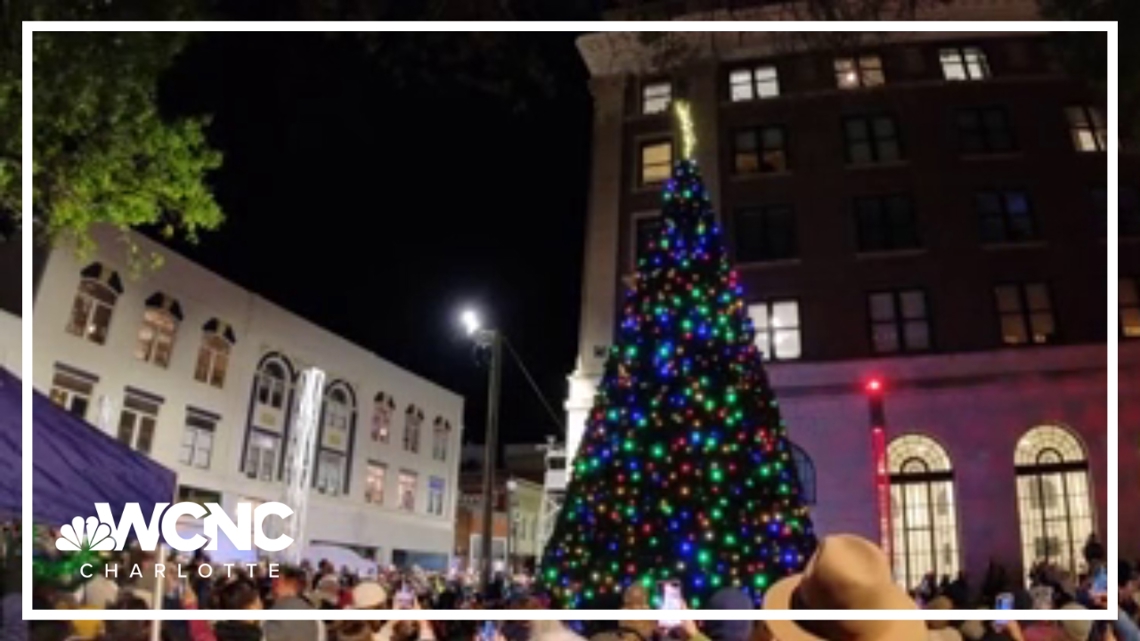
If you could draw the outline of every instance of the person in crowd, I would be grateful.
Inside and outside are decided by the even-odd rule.
[[[301,596],[307,583],[305,575],[299,568],[288,566],[279,567],[277,578],[272,580],[272,589],[273,603],[271,610],[312,610],[314,606]],[[324,641],[326,637],[325,623],[318,621],[266,621],[264,625],[265,641]]]
[[[1118,563],[1118,616],[1112,627],[1117,641],[1140,641],[1140,628],[1137,624],[1136,617],[1137,604],[1136,600],[1137,582],[1134,569],[1128,562],[1123,560]]]
[[[1104,564],[1106,558],[1105,549],[1099,540],[1095,532],[1091,532],[1088,537],[1082,551],[1086,563],[1086,567],[1091,575],[1095,568]]]
[[[656,627],[656,623],[652,621],[634,620],[624,620],[619,623],[618,637],[625,641],[652,641]],[[634,583],[623,593],[622,610],[644,610],[651,609],[648,591],[640,583]]]
[[[699,631],[684,629],[690,640],[698,641],[702,635],[710,641],[751,641],[753,634],[753,622],[744,620],[732,621],[707,621]],[[721,589],[714,593],[707,604],[707,608],[711,610],[753,610],[753,604],[752,599],[740,589],[730,587]]]
[[[263,608],[257,588],[252,582],[244,578],[233,580],[221,587],[218,596],[218,602],[221,609],[236,610],[258,610]],[[225,620],[216,622],[214,629],[217,641],[263,641],[263,631],[258,621],[237,621]]]

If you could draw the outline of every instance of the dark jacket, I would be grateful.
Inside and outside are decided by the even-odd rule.
[[[325,638],[323,621],[266,621],[264,625],[265,641],[317,641]],[[277,610],[312,610],[313,606],[306,600],[297,596],[278,599],[270,609]]]
[[[255,622],[227,621],[218,621],[215,625],[214,630],[217,641],[263,641],[263,632],[260,626]]]

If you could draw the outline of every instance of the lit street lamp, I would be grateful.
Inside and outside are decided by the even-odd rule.
[[[502,361],[502,335],[496,330],[483,328],[476,312],[469,309],[462,312],[460,319],[469,335],[479,347],[490,347],[490,361],[487,412],[482,490],[483,507],[481,584],[484,591],[489,590],[492,581],[493,525],[493,503],[499,396],[500,396]]]

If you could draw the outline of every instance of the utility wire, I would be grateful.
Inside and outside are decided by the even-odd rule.
[[[509,352],[524,375],[526,379],[557,427],[565,435],[565,429],[559,416],[551,407],[526,367],[521,358],[505,335],[503,335],[502,341],[507,347]]]

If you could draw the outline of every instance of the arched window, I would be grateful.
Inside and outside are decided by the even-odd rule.
[[[136,358],[145,362],[150,362],[164,368],[169,365],[178,326],[183,317],[179,303],[174,299],[162,293],[156,293],[147,299],[142,321],[139,329],[135,352]]]
[[[403,446],[404,450],[412,453],[418,453],[420,445],[420,427],[424,418],[424,414],[422,409],[417,408],[414,404],[410,404],[407,409],[405,415],[405,428],[403,440]]]
[[[951,459],[945,451],[935,440],[919,435],[905,435],[893,439],[888,446],[887,457],[890,484],[893,569],[896,582],[907,588],[917,587],[926,573],[933,573],[937,579],[944,575],[955,576],[959,570],[959,552]]]
[[[433,460],[446,461],[451,428],[450,423],[441,416],[438,416],[433,423],[433,433],[432,456]]]
[[[1084,542],[1093,530],[1087,457],[1080,442],[1068,429],[1053,425],[1043,425],[1031,429],[1019,440],[1015,450],[1018,501],[1024,564],[1027,569],[1039,561],[1047,561],[1077,574]]]
[[[374,441],[385,443],[389,442],[391,422],[393,414],[396,408],[396,404],[392,395],[386,393],[381,391],[377,393],[374,399],[374,409],[371,436]]]
[[[93,263],[81,271],[81,280],[77,289],[66,331],[72,334],[101,345],[105,343],[114,307],[118,296],[122,294],[123,288],[118,274],[99,263]]]
[[[793,443],[789,443],[791,450],[791,457],[795,467],[801,490],[801,500],[806,504],[816,504],[816,473],[813,461],[803,448]]]
[[[348,459],[354,431],[356,410],[355,395],[347,382],[336,380],[326,388],[322,412],[323,419],[314,480],[314,485],[319,492],[330,494],[335,496],[348,491],[348,478],[349,468]]]
[[[233,330],[229,325],[213,318],[203,326],[203,333],[194,376],[197,381],[206,383],[218,388],[223,388],[228,365],[231,349],[236,340]]]
[[[271,360],[266,362],[262,367],[258,375],[257,398],[258,404],[278,410],[284,409],[288,379],[284,368],[279,362]]]

